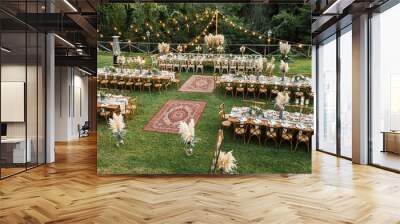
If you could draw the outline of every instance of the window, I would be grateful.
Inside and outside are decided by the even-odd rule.
[[[400,170],[400,152],[399,148],[400,142],[400,135],[392,132],[400,130],[400,102],[399,98],[400,94],[400,66],[398,56],[400,49],[398,42],[400,38],[400,31],[394,27],[398,27],[398,21],[400,21],[400,6],[399,4],[379,14],[374,15],[371,19],[371,96],[370,100],[371,108],[370,112],[372,149],[371,153],[372,163],[381,166],[396,170]],[[384,132],[390,132],[387,134],[393,135],[388,143],[384,138]],[[385,144],[390,144],[393,143],[395,147],[385,147]]]
[[[337,145],[336,136],[337,131],[336,124],[336,84],[337,80],[336,65],[336,36],[334,35],[319,45],[318,52],[318,91],[317,95],[318,101],[317,107],[318,113],[318,144],[317,149],[332,153],[336,153],[336,143]]]
[[[340,145],[340,154],[345,157],[352,158],[352,29],[351,25],[341,31],[340,42]]]

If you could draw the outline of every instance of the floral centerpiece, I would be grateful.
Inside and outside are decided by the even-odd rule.
[[[170,47],[170,45],[166,43],[163,42],[158,44],[158,49],[160,53],[161,54],[165,54],[169,53]]]
[[[240,52],[242,55],[243,57],[244,52],[245,54],[246,48],[244,45],[242,45],[239,50],[240,50]]]
[[[285,79],[286,74],[288,73],[289,67],[288,63],[282,60],[281,59],[280,70],[280,71],[282,75],[282,81],[286,80]]]
[[[235,157],[233,156],[232,151],[228,152],[225,152],[221,151],[218,158],[217,165],[217,169],[222,171],[222,173],[231,174],[236,172],[237,166],[237,161]]]
[[[251,106],[250,109],[250,113],[252,117],[258,117],[263,116],[263,112],[261,108],[257,106]]]
[[[280,112],[280,119],[284,119],[283,114],[283,110],[284,112],[285,107],[289,102],[290,98],[288,92],[279,92],[276,98],[275,106],[277,107]]]
[[[185,151],[188,156],[192,155],[193,154],[193,150],[197,141],[195,137],[195,132],[194,128],[195,126],[194,119],[191,119],[189,123],[184,122],[182,121],[180,122],[178,127],[179,129],[179,134],[180,134],[184,144],[185,144]]]
[[[109,119],[109,125],[112,133],[116,141],[116,144],[118,148],[121,144],[124,144],[124,137],[126,133],[124,119],[122,114],[117,115],[116,113],[113,113],[113,117]]]

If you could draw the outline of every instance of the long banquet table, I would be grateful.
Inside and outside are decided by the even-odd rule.
[[[114,71],[102,68],[98,70],[98,76],[102,76],[106,79],[110,77],[119,79],[127,77],[132,78],[156,78],[168,80],[174,80],[175,78],[175,72],[165,71],[152,71],[146,70],[144,69],[140,71],[139,69],[124,69],[122,73],[118,68],[117,71]]]
[[[228,120],[234,123],[246,124],[250,124],[268,127],[281,128],[292,129],[290,130],[309,132],[313,132],[314,129],[313,126],[314,121],[313,114],[304,114],[296,112],[294,113],[287,112],[283,112],[284,118],[282,121],[279,117],[279,111],[271,110],[262,110],[258,108],[262,113],[254,114],[251,107],[233,107],[231,111],[228,115]]]
[[[260,84],[270,86],[281,86],[285,87],[304,88],[311,88],[311,79],[307,77],[303,77],[305,78],[300,80],[296,80],[293,76],[292,78],[286,77],[284,81],[282,78],[277,76],[266,76],[262,75],[258,76],[252,75],[240,76],[232,74],[226,74],[228,75],[223,75],[217,79],[222,83],[233,83],[250,84],[254,84],[258,85]]]
[[[100,97],[100,95],[98,92],[97,108],[100,109],[105,109],[110,111],[115,112],[119,110],[122,114],[125,114],[126,107],[129,103],[129,101],[130,97],[119,95],[113,95],[109,94],[104,97],[105,98]]]

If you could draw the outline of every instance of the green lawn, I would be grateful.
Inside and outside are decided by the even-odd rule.
[[[217,131],[219,128],[218,107],[221,103],[225,103],[228,112],[233,105],[243,105],[244,103],[239,99],[228,97],[225,100],[223,94],[217,91],[213,93],[186,93],[178,92],[174,87],[160,94],[154,92],[154,94],[123,91],[123,95],[137,96],[138,102],[138,111],[134,117],[127,121],[127,133],[124,146],[117,148],[105,121],[100,119],[98,123],[98,174],[208,174],[211,163]],[[233,139],[231,132],[225,130],[225,139],[222,151],[232,151],[238,162],[238,174],[263,173],[311,173],[311,154],[306,151],[305,147],[301,147],[297,152],[291,152],[287,143],[278,150],[272,143],[260,146],[254,141],[249,144],[244,144],[242,139]],[[196,145],[193,156],[186,156],[179,135],[143,131],[144,127],[152,117],[170,99],[207,101],[207,105],[196,127],[196,136],[201,139]],[[311,73],[311,63],[309,59],[296,60],[292,67],[298,69],[302,73]],[[111,65],[112,57],[101,52],[98,56],[98,67]],[[191,73],[181,73],[182,84],[190,77]],[[273,107],[270,103],[267,107]]]

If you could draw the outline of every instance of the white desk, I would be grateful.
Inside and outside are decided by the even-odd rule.
[[[4,146],[8,147],[12,146],[13,155],[13,159],[12,162],[15,163],[20,163],[31,162],[31,148],[32,142],[30,138],[26,139],[27,140],[25,143],[25,139],[26,138],[4,138],[6,139],[1,139],[1,143],[3,148]],[[26,149],[26,153],[25,150],[25,146],[26,142],[28,143]]]

